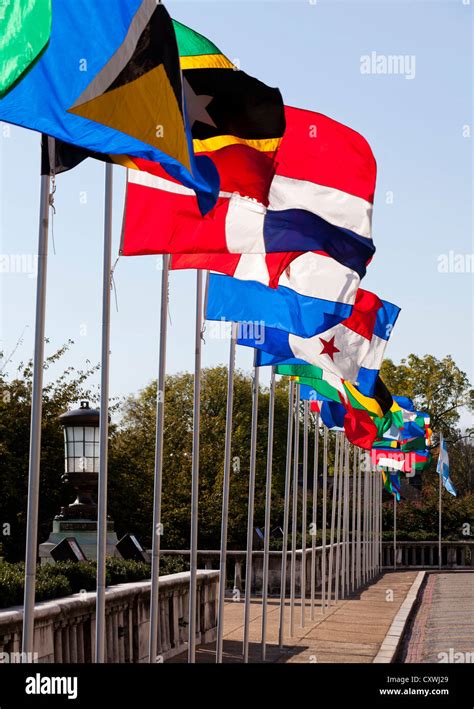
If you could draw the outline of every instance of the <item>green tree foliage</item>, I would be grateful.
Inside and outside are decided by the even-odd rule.
[[[151,544],[156,415],[156,381],[136,394],[112,405],[114,423],[111,427],[109,454],[109,511],[118,533],[133,532],[147,548]],[[32,371],[31,363],[20,364],[12,377],[0,358],[0,539],[3,554],[10,562],[24,558]],[[189,548],[192,438],[193,376],[187,372],[167,377],[163,461],[162,548]],[[463,406],[472,407],[472,394],[466,377],[449,357],[442,360],[411,355],[398,366],[389,360],[383,364],[383,377],[392,392],[413,397],[417,406],[431,413],[433,424],[453,442],[458,436],[459,409]],[[64,467],[63,435],[57,419],[59,415],[85,398],[98,405],[97,393],[90,390],[89,378],[98,367],[89,367],[84,370],[67,369],[44,389],[43,404],[40,513],[39,541],[45,541],[49,534],[52,520],[62,506],[72,501],[73,491],[60,482]],[[203,369],[202,379],[199,507],[199,548],[218,549],[220,537],[227,378],[226,367]],[[228,536],[229,548],[243,549],[246,541],[252,386],[251,377],[239,371],[235,374],[231,487]],[[288,381],[282,378],[276,386],[271,528],[282,526],[288,406]],[[453,530],[458,529],[460,519],[468,522],[472,501],[472,474],[473,448],[469,439],[450,444],[452,476],[460,497],[445,504],[453,506]],[[263,527],[267,447],[269,391],[261,386],[259,400],[255,512],[255,526]],[[435,505],[437,481],[433,466],[422,475],[423,485],[420,507],[410,511],[410,503],[405,502],[407,531],[436,534],[437,520],[433,511],[424,512],[425,502]],[[314,451],[314,428],[312,424],[310,433],[308,476],[312,479]],[[46,368],[56,364],[73,343],[69,343],[47,359]],[[333,471],[334,435],[329,434],[329,475]],[[300,481],[303,439],[300,425]],[[322,469],[322,440],[320,437],[319,473]],[[386,516],[389,525],[390,505],[388,501]],[[312,517],[309,502],[308,521]]]
[[[149,543],[152,496],[155,435],[156,381],[125,402],[121,424],[114,437],[111,454],[111,478],[110,511],[118,525],[141,531],[142,537]],[[163,544],[164,548],[182,548],[189,545],[192,447],[193,376],[185,373],[166,377],[166,405],[164,439],[162,523],[164,528]],[[200,463],[199,508],[199,543],[202,548],[218,548],[220,535],[227,384],[227,371],[224,366],[202,371]],[[235,375],[234,390],[231,486],[229,509],[229,547],[242,548],[246,541],[248,482],[252,395],[251,378],[238,371]],[[287,382],[281,381],[276,385],[273,466],[273,524],[280,524],[285,468],[287,412]],[[255,526],[263,526],[269,393],[262,389],[259,396],[259,418],[256,473]]]
[[[428,412],[431,417],[431,428],[437,433],[442,433],[447,438],[456,438],[460,435],[457,426],[460,416],[460,409],[464,408],[474,412],[474,391],[471,387],[467,375],[458,368],[451,356],[447,356],[442,359],[438,359],[432,355],[418,356],[411,353],[406,359],[402,359],[400,365],[395,365],[393,361],[388,359],[383,362],[381,369],[381,377],[389,389],[393,394],[407,396],[413,399],[417,408]]]
[[[7,376],[8,364],[0,353],[0,539],[4,556],[12,560],[24,558],[27,499],[27,490],[32,374],[32,362],[20,363],[12,377]],[[72,406],[76,406],[80,399],[93,397],[92,393],[87,386],[87,380],[98,367],[91,367],[79,371],[70,366],[56,379],[44,387],[43,397],[40,501],[39,514],[39,538],[42,542],[50,535],[52,518],[59,512],[61,506],[71,501],[71,489],[61,483],[60,478],[64,471],[64,446],[62,430],[58,423],[58,416]],[[57,363],[73,344],[70,340],[65,346],[46,358],[45,370]]]

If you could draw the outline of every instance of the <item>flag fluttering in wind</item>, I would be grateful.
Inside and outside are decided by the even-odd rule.
[[[261,278],[256,269],[258,258],[252,255],[249,259],[253,269],[246,274],[260,280],[246,280],[214,273],[210,275],[206,318],[210,320],[243,321],[260,322],[267,328],[272,328],[304,337],[309,337],[326,330],[350,316],[357,293],[358,277],[351,286],[353,273],[337,262],[323,254],[308,252],[297,257],[280,276],[278,288],[271,288],[266,259],[260,254]]]
[[[0,55],[1,59],[0,72],[0,98],[30,69],[48,43],[51,31],[51,0],[15,0],[11,2],[1,2],[0,7]]]
[[[53,0],[52,7],[54,21],[48,46],[33,67],[0,101],[0,119],[32,129],[87,150],[110,155],[135,156],[163,164],[170,175],[196,192],[201,210],[204,214],[215,202],[218,186],[217,170],[207,156],[195,158],[187,118],[177,44],[172,22],[164,6],[154,0],[117,0],[112,6],[92,0],[77,0],[73,3]]]
[[[276,155],[276,165],[262,161],[262,151],[240,153],[232,164],[218,161],[221,189],[216,206],[203,220],[196,207],[194,196],[158,172],[152,177],[129,171],[122,249],[124,256],[152,253],[195,254],[187,268],[208,268],[197,260],[197,254],[219,253],[228,254],[322,251],[362,277],[375,250],[371,236],[372,205],[376,174],[376,165],[370,146],[361,136],[345,126],[317,113],[285,107],[286,129]]]
[[[346,381],[357,384],[360,392],[368,396],[372,396],[387,343],[400,311],[398,307],[381,300],[374,294],[359,288],[351,315],[340,323],[312,337],[303,337],[269,327],[265,328],[264,336],[258,342],[255,337],[239,338],[238,343],[244,345],[262,349],[282,359],[296,359],[323,369]]]
[[[457,494],[451,479],[449,471],[449,458],[446,443],[442,434],[440,435],[439,454],[437,465],[437,472],[441,477],[442,482],[445,488],[451,495],[456,496]]]

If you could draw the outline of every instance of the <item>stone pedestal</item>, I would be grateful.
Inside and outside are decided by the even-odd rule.
[[[66,537],[74,537],[83,551],[88,560],[95,560],[97,556],[97,522],[81,519],[55,519],[53,522],[53,529],[47,541],[39,545],[39,554],[41,563],[54,563],[50,553],[52,548]],[[118,540],[117,536],[114,530],[114,522],[108,521],[107,546],[107,556],[121,557],[116,548]]]

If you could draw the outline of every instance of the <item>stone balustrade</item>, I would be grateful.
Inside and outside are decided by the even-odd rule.
[[[89,663],[94,661],[95,645],[95,593],[82,592],[74,595],[37,604],[35,610],[35,628],[34,651],[38,662],[78,663]],[[150,581],[116,585],[108,588],[106,594],[106,661],[110,663],[139,663],[148,661],[148,650],[150,591]],[[186,650],[188,636],[189,572],[161,577],[159,590],[160,614],[158,649],[159,660],[165,660]],[[196,644],[207,643],[215,639],[219,572],[213,571],[198,571],[197,582],[197,603],[198,611]],[[20,655],[23,618],[22,606],[0,611],[0,661],[14,661]]]
[[[426,569],[440,567],[438,541],[396,541],[396,566]],[[474,566],[474,541],[443,541],[441,549],[441,569],[456,569]],[[382,542],[383,567],[395,567],[395,550],[393,542]]]

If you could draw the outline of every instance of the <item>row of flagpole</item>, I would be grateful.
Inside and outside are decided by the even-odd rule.
[[[327,559],[328,432],[325,427],[323,434],[321,588],[322,612],[359,586],[371,580],[380,567],[381,513],[381,477],[371,473],[366,456],[354,448],[352,498],[352,540],[350,530],[349,444],[341,433],[336,433],[329,552]],[[38,269],[28,491],[27,535],[25,565],[24,625],[22,649],[25,654],[33,652],[41,435],[41,418],[44,356],[50,176],[42,176],[39,220]],[[303,403],[301,551],[297,551],[300,439],[300,384],[290,381],[289,392],[280,596],[279,645],[284,645],[288,549],[291,497],[291,522],[289,636],[295,635],[295,621],[297,556],[301,556],[300,575],[301,626],[305,625],[307,572],[306,556],[308,485],[309,401]],[[96,627],[96,662],[105,662],[105,617],[107,529],[107,496],[110,322],[113,166],[105,165],[105,192],[102,297],[102,338],[101,347],[98,515]],[[161,517],[169,265],[169,257],[164,255],[161,284],[160,337],[156,405],[156,428],[153,507],[153,530],[150,608],[149,660],[156,663],[159,641],[159,571],[162,530]],[[191,500],[188,662],[195,662],[196,649],[200,402],[203,323],[203,272],[196,271],[195,375],[194,383]],[[227,535],[231,471],[233,390],[237,325],[232,323],[229,359],[222,506],[216,661],[222,663],[227,559]],[[245,590],[243,658],[248,662],[251,589],[259,384],[259,368],[253,367],[252,413],[248,502],[247,555]],[[266,655],[266,646],[275,393],[275,375],[272,370],[269,403],[263,563],[262,620],[262,660]],[[316,414],[312,495],[310,607],[314,619],[317,564],[316,543],[318,490],[319,418]],[[362,466],[364,470],[363,484],[361,478]]]

